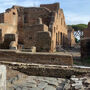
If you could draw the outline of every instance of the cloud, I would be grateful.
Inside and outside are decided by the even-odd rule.
[[[90,14],[89,9],[90,11],[90,7],[89,3],[90,5],[90,0],[0,0],[0,12],[4,12],[5,10],[6,9],[12,7],[14,5],[18,5],[27,7],[31,7],[38,6],[43,3],[46,3],[44,4],[49,3],[60,2],[60,7],[62,8],[65,13],[64,12],[65,16],[67,25],[68,24],[74,24],[83,23],[87,24],[90,19]]]
[[[66,24],[70,25],[68,24],[81,24],[79,23],[87,24],[88,23],[90,19],[90,15],[85,15],[73,13],[67,13],[69,12],[65,13],[66,23]]]

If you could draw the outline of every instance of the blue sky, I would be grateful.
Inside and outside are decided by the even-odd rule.
[[[28,7],[33,6],[39,6],[42,2],[44,4],[45,3],[49,3],[60,2],[60,7],[63,9],[66,21],[66,24],[78,24],[82,23],[87,24],[90,20],[90,0],[0,0],[0,12],[4,12],[5,10],[6,9],[12,7],[12,5],[19,5]]]

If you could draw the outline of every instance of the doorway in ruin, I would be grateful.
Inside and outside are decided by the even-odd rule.
[[[2,29],[0,29],[0,43],[2,40]]]
[[[63,36],[61,31],[61,45],[63,45]]]
[[[90,42],[89,40],[86,44],[87,56],[90,56]]]
[[[58,34],[56,32],[56,47],[58,44]]]

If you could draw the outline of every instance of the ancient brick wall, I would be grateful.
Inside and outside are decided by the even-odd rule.
[[[39,8],[35,7],[29,8],[31,7],[27,8],[20,8],[23,10],[20,11],[19,9],[18,14],[19,14],[18,19],[19,19],[18,22],[18,30],[19,36],[18,34],[19,38],[19,43],[24,44],[25,49],[26,48],[30,48],[33,44],[34,47],[35,43],[35,34],[39,31],[46,31],[49,29],[47,28],[49,27],[45,26],[49,24],[50,16],[50,11],[44,8]],[[42,22],[41,20],[42,24],[47,24],[45,25],[37,25],[39,24],[38,19],[41,18]],[[25,32],[25,36],[24,34]]]
[[[81,58],[84,59],[89,59],[90,57],[90,23],[89,21],[88,26],[85,30],[84,28],[83,34],[83,38],[81,40]]]
[[[42,20],[43,24],[49,25],[50,19],[50,11],[48,9],[44,8],[33,7],[31,8],[24,8],[24,24],[33,25],[33,24],[37,24],[37,20],[39,17],[43,19]]]
[[[47,53],[32,53],[28,52],[30,53],[25,52],[27,53],[23,52],[18,52],[5,50],[1,50],[3,51],[0,51],[0,61],[6,61],[17,62],[34,63],[47,64],[51,64],[55,65],[53,64],[58,65],[73,65],[73,60],[71,55],[63,55],[55,54],[51,53],[53,54]]]
[[[84,34],[84,38],[89,37],[90,37],[90,21],[88,24],[88,28],[85,29],[83,33]]]
[[[0,27],[1,31],[1,35],[2,37],[0,43],[1,43],[0,47],[1,46],[0,48],[2,48],[2,46],[7,45],[6,46],[8,45],[6,44],[3,45],[5,36],[7,34],[17,34],[17,19],[18,21],[17,16],[17,9],[13,7],[10,9],[8,9],[4,12],[6,13],[1,14],[4,16],[1,17],[0,15],[0,20],[1,18],[4,20],[1,20]]]
[[[68,46],[71,47],[75,45],[75,40],[74,33],[74,29],[72,27],[68,26],[67,28],[68,28],[67,32],[68,38]]]
[[[0,29],[0,44],[2,41],[2,29]]]
[[[10,48],[10,44],[12,41],[16,43],[16,48],[17,46],[17,41],[18,43],[17,36],[16,34],[6,34],[4,35],[4,39],[3,43],[0,44],[0,49],[9,49]]]
[[[37,24],[39,25],[28,26],[24,26],[24,34],[22,38],[23,38],[24,42],[24,48],[31,48],[32,46],[36,46],[36,36],[38,31],[44,31],[42,32],[47,31],[48,31],[48,27],[47,26],[42,24]],[[42,37],[43,39],[43,36]],[[39,41],[39,43],[40,43],[40,42]]]
[[[75,45],[76,43],[75,42],[74,31],[72,31],[71,34],[71,41],[70,39],[71,43],[71,47]]]
[[[1,13],[0,16],[0,23],[4,23],[4,13]]]
[[[4,14],[4,23],[10,24],[13,25],[17,25],[18,18],[17,15],[18,17],[17,13],[17,9],[13,7],[11,9],[7,9],[5,13]]]
[[[67,44],[68,42],[68,40],[63,38],[67,38],[67,30],[65,22],[65,18],[62,10],[60,8],[57,12],[53,13],[50,25],[48,25],[52,28],[51,32],[52,30],[52,41],[51,41],[53,45],[51,45],[51,51],[55,50],[56,46],[60,46],[58,45],[64,46],[66,42]],[[52,24],[52,22],[53,22],[53,23]],[[65,43],[64,44],[64,42],[65,42]]]
[[[90,57],[90,38],[84,38],[82,39],[81,40],[81,58],[84,59],[89,59]]]
[[[59,3],[56,3],[52,4],[41,4],[40,7],[45,7],[52,11],[57,11],[58,10],[60,6],[59,7]]]
[[[16,34],[17,32],[17,27],[9,24],[2,23],[1,25],[0,23],[1,35],[1,39],[0,43],[3,43],[5,34]]]
[[[25,48],[29,48],[34,45],[35,45],[35,34],[39,31],[50,31],[51,33],[51,42],[50,46],[51,48],[51,52],[54,52],[57,46],[64,46],[68,44],[67,29],[66,27],[64,14],[62,9],[60,9],[59,3],[56,3],[52,4],[40,5],[40,7],[27,7],[13,6],[13,7],[9,9],[8,8],[4,14],[3,12],[4,16],[4,25],[0,24],[0,29],[2,29],[2,36],[4,39],[4,35],[8,33],[11,34],[18,34],[18,43],[26,46],[25,47]],[[35,24],[41,24],[39,25],[43,24],[42,25],[45,24],[42,29],[41,25],[40,27],[39,27]],[[0,16],[1,18],[3,15]],[[49,39],[50,38],[46,39],[49,40]],[[43,42],[44,41],[40,42],[43,43]],[[48,30],[46,29],[49,28]],[[32,37],[29,36],[31,35]],[[2,19],[1,21],[3,21]],[[45,26],[46,25],[48,26]],[[71,36],[72,38],[72,35]]]
[[[35,46],[37,47],[37,51],[42,52],[49,52],[51,48],[51,32],[47,31],[42,32],[42,31],[38,32],[37,31],[36,40],[36,45]]]

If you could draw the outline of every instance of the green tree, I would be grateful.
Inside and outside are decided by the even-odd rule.
[[[80,30],[83,31],[86,27],[87,29],[87,25],[85,24],[79,24],[75,25],[67,25],[70,26],[76,31]]]

